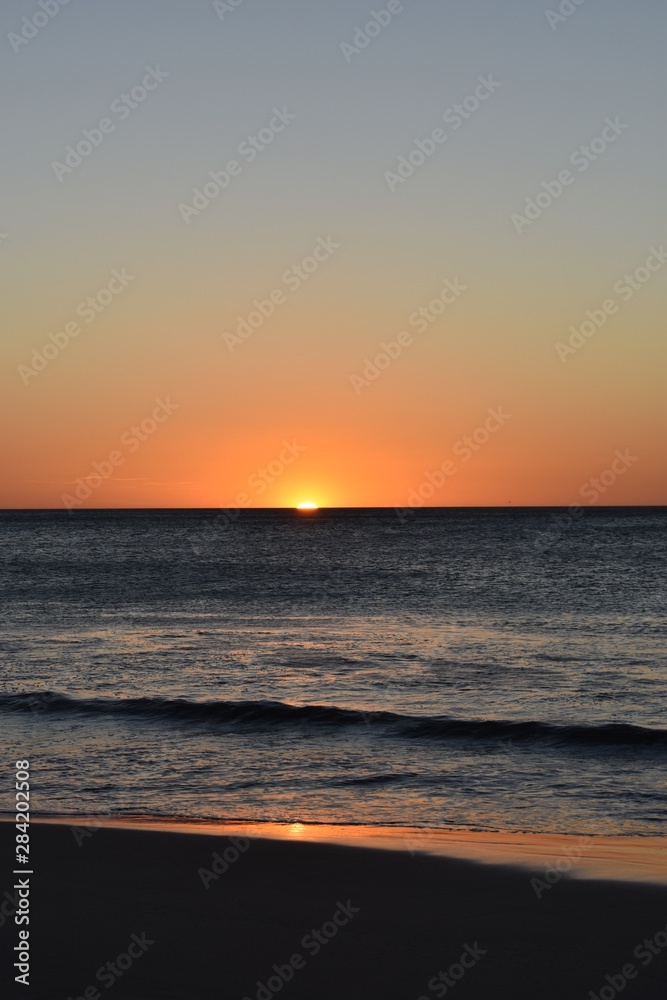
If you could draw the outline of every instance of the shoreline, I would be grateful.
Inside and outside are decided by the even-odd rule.
[[[252,840],[315,843],[337,846],[386,850],[498,865],[507,865],[534,872],[551,867],[562,875],[576,878],[639,882],[667,886],[667,837],[582,834],[492,832],[411,827],[318,823],[293,823],[198,820],[141,815],[124,817],[55,815],[33,818],[30,825],[53,825],[95,831],[102,829],[187,834],[218,837],[243,837]],[[0,816],[0,823],[13,823],[10,817]]]

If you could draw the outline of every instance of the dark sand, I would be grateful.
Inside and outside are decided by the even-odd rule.
[[[198,869],[212,872],[214,851],[221,855],[232,846],[227,837],[177,832],[101,829],[77,841],[69,825],[31,825],[32,876],[30,906],[31,987],[14,984],[9,955],[18,935],[5,890],[12,894],[13,825],[0,822],[4,910],[0,919],[0,997],[45,1000],[108,997],[119,1000],[257,1000],[259,979],[264,985],[297,954],[301,956],[288,982],[273,977],[259,1000],[277,996],[290,1000],[410,1000],[438,997],[521,1000],[572,1000],[619,995],[626,1000],[663,1000],[667,993],[667,948],[654,955],[642,945],[643,939],[667,941],[667,885],[562,878],[537,899],[528,870],[400,851],[259,839],[239,842],[246,849],[216,878],[205,887]],[[636,972],[618,992],[604,976],[618,976],[630,962]],[[433,983],[440,970],[459,975],[463,953],[469,966],[460,979]],[[136,956],[113,966],[117,956],[126,954],[134,935],[145,944],[131,946]],[[317,954],[313,933],[325,929]],[[119,975],[104,967],[109,961]]]

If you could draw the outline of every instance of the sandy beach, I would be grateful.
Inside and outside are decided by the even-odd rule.
[[[89,827],[37,822],[31,826],[32,865],[30,905],[31,997],[35,1000],[96,1000],[108,993],[119,1000],[265,1000],[280,995],[292,1000],[414,1000],[433,997],[610,1000],[619,993],[642,1000],[663,997],[667,965],[667,883],[658,838],[538,838],[463,833],[402,838],[393,831],[346,830],[274,829],[226,829],[226,835],[161,828],[97,828],[91,820]],[[10,875],[5,875],[0,931],[5,956],[16,942]],[[1,856],[11,858],[12,824],[0,823]]]

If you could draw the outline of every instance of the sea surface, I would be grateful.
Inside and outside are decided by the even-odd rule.
[[[667,509],[587,508],[581,518],[543,509],[431,509],[399,519],[394,510],[323,510],[307,515],[289,511],[160,511],[0,512],[2,636],[0,642],[0,750],[5,761],[31,760],[31,815],[147,816],[258,821],[351,823],[491,830],[649,835],[663,832],[667,813],[667,692],[665,586]],[[11,771],[5,770],[0,812],[12,809]]]

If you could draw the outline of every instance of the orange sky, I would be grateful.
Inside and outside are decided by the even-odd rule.
[[[6,121],[6,204],[0,228],[4,361],[0,374],[2,507],[292,506],[307,498],[323,506],[400,506],[425,493],[433,505],[569,505],[628,448],[634,460],[589,503],[665,504],[665,352],[664,153],[656,140],[656,124],[663,111],[660,8],[643,0],[632,11],[613,0],[614,14],[582,8],[554,31],[540,10],[533,18],[481,1],[485,17],[465,6],[415,5],[350,61],[338,44],[353,36],[359,6],[346,0],[311,17],[309,4],[295,0],[292,21],[273,9],[258,14],[245,4],[222,24],[209,5],[164,19],[155,0],[137,7],[124,1],[46,29],[9,61]],[[154,90],[137,91],[151,66],[161,79]],[[430,494],[429,482],[448,461],[456,466]],[[151,427],[157,399],[174,409]],[[106,116],[113,125],[98,142],[95,130]],[[491,410],[508,415],[485,431]],[[298,451],[286,462],[285,441]]]

